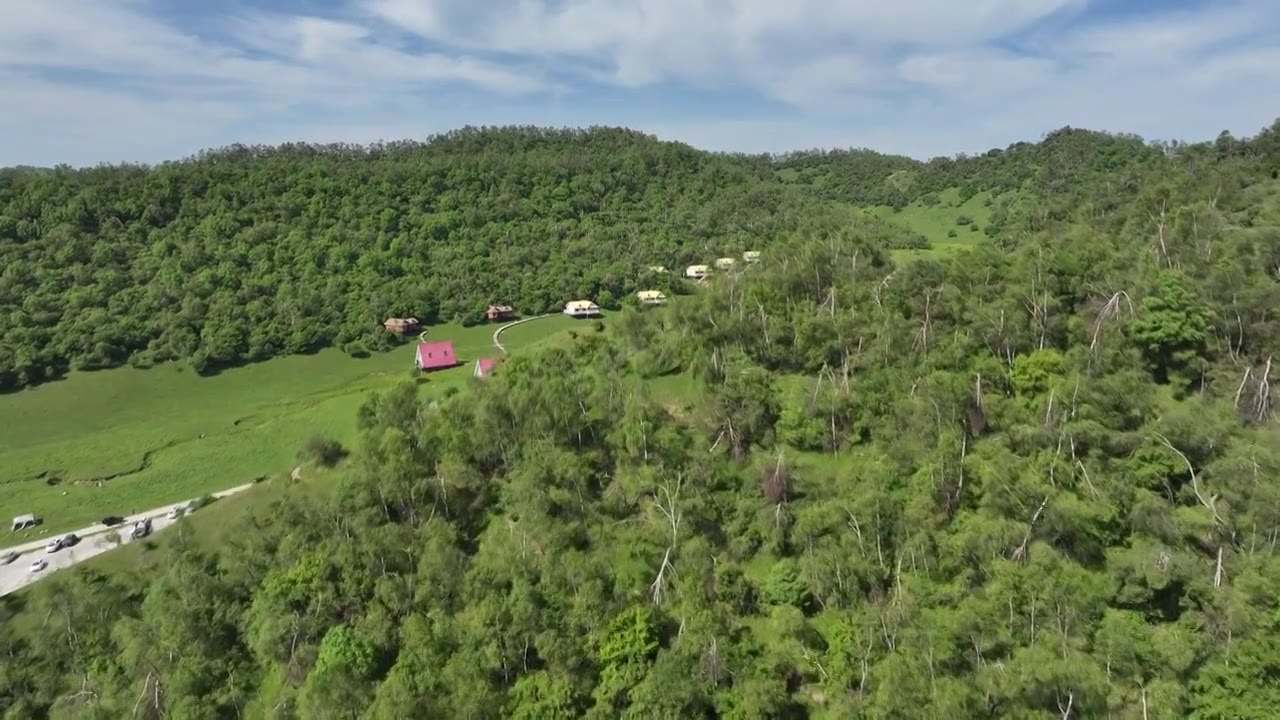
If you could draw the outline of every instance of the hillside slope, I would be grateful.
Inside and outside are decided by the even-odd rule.
[[[780,237],[758,265],[654,311],[627,310],[533,354],[512,357],[493,377],[425,401],[411,381],[372,396],[358,411],[360,442],[333,485],[308,491],[280,485],[277,505],[239,520],[210,545],[178,536],[139,576],[66,572],[0,603],[0,705],[13,717],[544,718],[1167,718],[1268,720],[1275,715],[1280,652],[1280,432],[1275,404],[1280,336],[1280,147],[1270,135],[1178,148],[1047,195],[1020,187],[992,244],[899,265],[886,251],[883,223],[857,212],[838,231]]]
[[[460,130],[420,144],[407,142],[367,148],[340,146],[231,147],[162,166],[0,171],[0,390],[31,384],[73,370],[190,359],[197,371],[336,345],[352,353],[384,347],[388,340],[378,326],[387,316],[415,316],[428,322],[478,319],[488,303],[510,303],[528,315],[556,309],[573,297],[614,298],[660,280],[642,276],[651,263],[674,267],[752,248],[784,232],[818,222],[821,212],[805,194],[775,181],[767,161],[717,156],[624,130],[561,131],[509,128]]]

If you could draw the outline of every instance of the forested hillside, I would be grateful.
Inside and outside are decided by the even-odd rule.
[[[1280,343],[1280,148],[1274,130],[1251,140],[1133,152],[1136,160],[1105,173],[1087,159],[1061,194],[1029,186],[1045,169],[1022,168],[1023,212],[1009,213],[997,242],[951,257],[895,263],[884,249],[883,226],[855,218],[839,231],[775,237],[762,263],[654,312],[626,311],[603,326],[585,324],[574,344],[512,359],[492,378],[435,403],[421,404],[413,384],[370,399],[358,417],[363,438],[331,497],[291,496],[214,553],[173,540],[158,575],[140,581],[79,570],[37,584],[0,621],[0,703],[10,717],[593,718],[1273,718],[1280,703],[1280,434],[1275,404]]]
[[[1003,227],[1042,229],[1048,218],[1068,216],[1091,188],[1127,188],[1171,163],[1186,167],[1195,148],[1147,145],[1138,139],[1065,129],[1036,144],[1020,144],[978,157],[919,162],[868,152],[798,153],[780,158],[716,155],[624,130],[567,131],[509,128],[462,130],[428,140],[365,147],[333,146],[230,147],[161,166],[0,170],[0,391],[35,384],[72,371],[183,360],[200,372],[333,345],[355,355],[386,347],[390,340],[378,325],[387,316],[415,316],[426,321],[477,320],[488,303],[511,303],[528,315],[549,311],[576,297],[596,297],[606,308],[643,285],[670,289],[675,279],[645,276],[648,265],[681,266],[768,245],[787,231],[825,232],[840,222],[836,204],[901,206],[958,187],[962,199],[984,190],[1002,196],[985,234],[1004,241]],[[1206,150],[1214,157],[1262,152],[1272,133],[1248,144],[1225,138]]]
[[[335,345],[354,354],[386,346],[380,323],[388,316],[415,316],[425,321],[478,319],[489,303],[511,303],[527,315],[558,309],[570,298],[597,297],[607,306],[642,283],[664,285],[672,281],[643,276],[647,265],[678,266],[756,247],[781,232],[818,223],[822,210],[807,194],[776,182],[768,158],[722,157],[624,130],[563,131],[511,128],[457,131],[420,144],[408,142],[371,147],[331,146],[234,147],[159,166],[0,170],[0,390],[38,383],[70,370],[187,360],[199,371]]]

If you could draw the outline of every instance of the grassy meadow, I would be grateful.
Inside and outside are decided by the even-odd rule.
[[[248,482],[290,469],[304,441],[316,433],[331,436],[349,448],[356,440],[355,414],[367,394],[413,376],[413,341],[392,351],[357,360],[335,350],[269,360],[202,378],[178,363],[145,370],[126,368],[73,374],[66,379],[0,397],[0,450],[0,519],[33,512],[45,521],[38,529],[10,536],[1,546],[91,524],[106,515],[131,513]],[[493,326],[440,325],[428,329],[428,339],[452,339],[462,366],[421,376],[422,393],[431,395],[470,379],[475,359],[501,354],[492,344]],[[503,333],[502,342],[510,352],[553,340],[575,324],[575,320],[554,315],[517,326]]]
[[[900,251],[908,256],[926,254],[940,255],[988,241],[988,237],[983,231],[991,219],[992,209],[989,203],[993,198],[989,192],[979,193],[961,203],[958,189],[953,188],[939,194],[939,204],[929,206],[917,200],[898,212],[889,206],[877,206],[862,211],[886,221],[902,225],[914,233],[922,235],[928,239],[932,246],[928,251]],[[966,224],[960,224],[962,217],[972,221]],[[956,237],[949,236],[953,230]]]

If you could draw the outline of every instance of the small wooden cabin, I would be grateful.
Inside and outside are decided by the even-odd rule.
[[[662,292],[658,290],[642,290],[636,294],[641,304],[654,306],[658,305],[662,305],[666,303],[667,299],[666,295]]]
[[[384,326],[386,330],[399,335],[403,335],[415,332],[420,329],[420,323],[418,319],[410,317],[411,318],[390,318],[384,321]]]
[[[513,318],[515,314],[513,307],[506,305],[489,305],[486,311],[486,316],[489,322],[494,322]]]
[[[711,273],[708,265],[689,265],[685,273],[685,277],[691,279],[700,280],[704,279]]]

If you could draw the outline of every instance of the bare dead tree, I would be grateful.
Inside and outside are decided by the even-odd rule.
[[[1173,264],[1169,254],[1166,242],[1167,214],[1167,200],[1162,198],[1158,213],[1154,212],[1148,212],[1149,216],[1156,228],[1158,243],[1158,252],[1157,257],[1165,263],[1168,267],[1172,268]]]
[[[670,531],[669,544],[665,551],[656,576],[650,588],[652,598],[654,605],[660,605],[666,590],[668,572],[674,573],[671,557],[677,545],[679,529],[682,521],[682,515],[677,504],[682,486],[682,475],[677,475],[674,491],[668,484],[660,485],[654,499],[654,504],[666,520]]]
[[[926,290],[924,298],[924,317],[922,318],[920,328],[917,332],[917,343],[925,354],[928,354],[930,338],[932,333],[932,305],[933,295],[932,291]]]
[[[1251,404],[1252,418],[1257,422],[1263,422],[1270,418],[1272,413],[1272,408],[1270,374],[1272,369],[1272,357],[1268,357],[1256,385]]]
[[[1240,402],[1247,384],[1251,377],[1252,373],[1252,367],[1246,367],[1242,378],[1235,393],[1233,403],[1234,407],[1238,409],[1240,408]]]
[[[1061,714],[1061,720],[1068,720],[1071,716],[1074,698],[1074,692],[1068,692],[1065,707],[1060,697],[1057,702]]]
[[[1098,315],[1094,320],[1091,332],[1091,340],[1089,348],[1090,354],[1094,351],[1097,345],[1101,331],[1111,320],[1120,315],[1122,309],[1119,300],[1123,299],[1127,305],[1131,316],[1135,313],[1131,299],[1125,291],[1116,291],[1107,301],[1100,310]]]
[[[784,462],[783,454],[781,450],[772,468],[767,468],[762,479],[762,489],[767,500],[772,504],[779,505],[785,502],[790,482],[789,470]]]
[[[882,306],[881,294],[884,289],[897,272],[896,269],[887,275],[873,288],[872,293],[873,302],[878,306]]]
[[[712,637],[708,646],[700,658],[699,668],[704,681],[713,686],[720,685],[723,681],[726,674],[719,651],[717,638]]]
[[[1216,494],[1206,498],[1201,489],[1198,475],[1193,465],[1187,456],[1173,445],[1166,436],[1157,433],[1155,437],[1168,449],[1179,457],[1188,469],[1192,486],[1193,492],[1200,504],[1210,511],[1214,524],[1221,527],[1224,523],[1216,508],[1216,502],[1218,498]]]
[[[1049,500],[1049,496],[1046,495],[1034,513],[1030,520],[1022,541],[1017,548],[1014,549],[1010,558],[1016,561],[1020,560],[1024,557],[1035,526],[1039,519]]]
[[[984,393],[981,374],[977,373],[975,377],[974,391],[967,408],[967,416],[970,435],[976,438],[984,434],[987,427],[987,420],[985,409]]]
[[[1217,550],[1216,565],[1213,584],[1216,589],[1221,587],[1224,579],[1223,556],[1223,548],[1220,544]]]
[[[1035,275],[1032,279],[1031,293],[1024,299],[1024,305],[1031,316],[1038,329],[1038,349],[1044,349],[1050,317],[1048,292],[1043,284],[1040,265],[1037,263]]]

